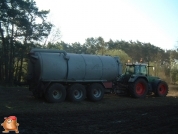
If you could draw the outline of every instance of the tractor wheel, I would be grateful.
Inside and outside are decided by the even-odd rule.
[[[159,97],[165,97],[168,93],[168,86],[166,82],[163,81],[159,82],[160,83],[156,86],[155,91],[155,95]]]
[[[147,80],[145,80],[141,78],[139,79],[138,79],[128,87],[131,87],[129,88],[131,96],[135,98],[143,98],[147,95],[148,89],[148,85],[146,81]]]
[[[54,103],[63,102],[65,100],[66,96],[66,90],[64,86],[58,83],[55,83],[51,85],[47,90],[45,94],[45,97],[48,102]]]
[[[102,85],[97,83],[93,83],[95,84],[92,84],[88,87],[87,92],[87,98],[90,100],[95,102],[96,101],[100,101],[104,96],[104,89]]]
[[[80,84],[73,84],[72,87],[71,85],[67,91],[67,96],[69,100],[75,102],[79,102],[85,99],[86,97],[86,90],[84,86]]]

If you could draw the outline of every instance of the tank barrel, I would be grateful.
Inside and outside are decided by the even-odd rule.
[[[67,53],[65,50],[58,50],[52,49],[48,50],[50,49],[46,49],[34,48],[36,49],[32,49],[30,53],[40,52],[44,52],[57,53],[63,53],[66,57]]]

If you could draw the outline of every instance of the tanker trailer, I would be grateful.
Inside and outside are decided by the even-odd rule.
[[[28,70],[28,75],[29,89],[33,94],[36,98],[43,97],[49,102],[62,102],[67,98],[72,101],[78,102],[83,100],[87,97],[90,101],[98,101],[102,99],[104,95],[105,89],[112,89],[114,84],[112,83],[117,80],[118,76],[121,75],[121,63],[118,57],[105,56],[82,54],[78,54],[68,53],[63,50],[39,49],[35,48],[30,51],[29,55]]]

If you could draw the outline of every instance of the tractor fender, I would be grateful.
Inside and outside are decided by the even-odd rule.
[[[154,92],[157,86],[161,81],[161,79],[156,79],[151,83],[153,91]]]
[[[148,83],[148,80],[146,76],[133,75],[129,78],[128,82],[135,82],[138,78],[142,78],[146,80]]]

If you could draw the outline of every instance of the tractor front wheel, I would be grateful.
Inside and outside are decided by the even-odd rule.
[[[160,83],[156,86],[155,91],[155,95],[159,97],[165,97],[168,93],[168,86],[166,82],[163,81],[159,82]]]

